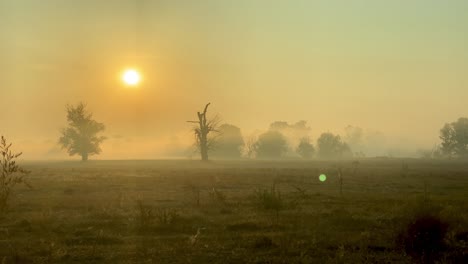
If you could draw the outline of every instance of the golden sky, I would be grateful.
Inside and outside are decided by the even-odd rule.
[[[468,115],[468,64],[468,2],[463,0],[441,1],[434,0],[354,1],[323,0],[269,1],[263,0],[147,1],[41,0],[0,0],[0,133],[18,143],[26,158],[34,159],[66,157],[56,145],[61,129],[65,124],[65,105],[86,101],[96,119],[106,124],[109,140],[105,143],[102,158],[151,158],[172,156],[188,146],[192,140],[187,122],[208,102],[212,103],[211,112],[220,114],[224,121],[239,126],[247,136],[255,130],[265,130],[271,122],[278,120],[293,122],[307,120],[312,129],[313,138],[326,131],[342,133],[345,126],[352,125],[383,133],[389,145],[394,148],[431,148],[438,140],[438,130],[446,123]],[[120,79],[121,72],[128,67],[140,69],[144,81],[135,89],[125,88]]]

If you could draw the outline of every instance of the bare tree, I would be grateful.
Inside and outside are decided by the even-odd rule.
[[[255,158],[257,151],[257,143],[256,145],[257,140],[257,136],[256,135],[252,135],[248,137],[247,138],[244,145],[244,154],[247,158],[251,159]]]
[[[206,114],[207,116],[207,110],[210,104],[209,102],[204,108],[203,112],[197,112],[198,120],[196,121],[188,121],[186,122],[198,124],[193,128],[196,140],[196,144],[200,152],[202,161],[208,161],[208,152],[213,146],[216,140],[216,136],[209,137],[210,132],[218,132],[219,119],[216,115],[214,118],[208,120]]]

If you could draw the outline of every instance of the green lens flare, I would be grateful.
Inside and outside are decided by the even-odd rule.
[[[319,179],[321,182],[325,182],[327,177],[326,176],[325,174],[321,174],[319,177]]]

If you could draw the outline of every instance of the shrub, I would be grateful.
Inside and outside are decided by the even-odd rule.
[[[448,231],[449,224],[440,218],[439,216],[429,212],[418,214],[410,221],[399,235],[398,240],[399,244],[403,247],[404,251],[416,261],[422,263],[434,263],[446,247],[445,239]]]
[[[212,188],[212,189],[209,193],[210,198],[213,202],[218,204],[225,205],[227,200],[227,198],[225,194],[219,190],[215,188]]]
[[[152,206],[144,204],[142,200],[137,200],[137,211],[138,227],[142,230],[151,227],[155,224],[162,226],[172,225],[179,218],[179,214],[176,209],[166,208],[156,208]]]
[[[267,131],[259,136],[257,142],[255,143],[255,147],[257,158],[264,159],[276,159],[280,158],[287,152],[288,148],[288,144],[286,139],[284,135],[277,131]]]
[[[140,229],[144,229],[151,225],[153,223],[155,216],[154,216],[152,208],[144,204],[142,200],[138,200],[136,201],[137,205],[137,215],[139,227]]]
[[[155,215],[157,222],[161,225],[170,225],[174,223],[179,217],[179,212],[178,214],[177,210],[168,208],[157,208],[155,211]]]
[[[7,208],[8,202],[12,189],[18,184],[24,184],[30,186],[25,182],[24,178],[29,172],[21,168],[16,162],[17,158],[23,154],[21,153],[13,153],[11,150],[12,143],[8,144],[5,138],[2,136],[0,140],[0,166],[1,170],[0,175],[0,212],[2,212]]]
[[[271,189],[259,189],[255,190],[254,195],[254,200],[258,209],[275,212],[276,216],[276,221],[280,220],[279,219],[279,212],[284,209],[286,208],[285,203],[280,193],[276,188],[274,184]]]
[[[261,235],[261,236],[255,238],[255,239],[253,242],[253,248],[258,250],[265,249],[270,249],[276,246],[270,237],[265,236]]]

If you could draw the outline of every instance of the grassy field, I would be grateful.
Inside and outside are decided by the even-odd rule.
[[[28,180],[32,188],[22,187],[16,188],[8,210],[0,219],[0,260],[4,263],[411,263],[417,260],[404,253],[398,236],[420,211],[430,211],[448,224],[448,232],[439,256],[439,263],[461,263],[468,260],[468,162],[385,159],[366,159],[361,161],[319,162],[280,161],[273,162],[240,161],[236,162],[220,161],[205,163],[194,161],[91,161],[87,163],[75,162],[37,162],[23,163],[25,168],[31,171]],[[328,176],[325,182],[319,181],[318,176],[323,173]],[[341,169],[342,183],[338,176]]]

